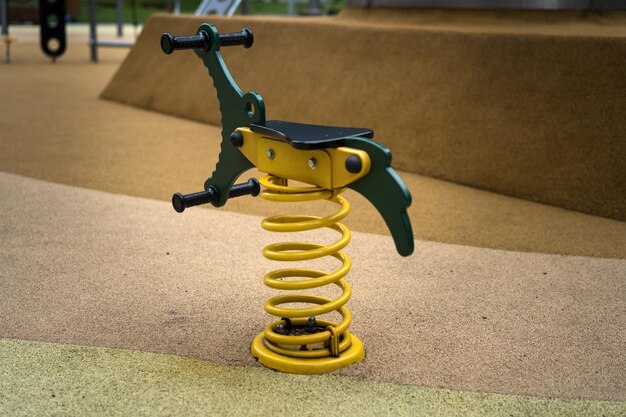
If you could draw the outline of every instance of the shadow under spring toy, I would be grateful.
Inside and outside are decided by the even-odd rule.
[[[280,215],[263,219],[261,226],[267,230],[277,232],[302,232],[329,227],[341,235],[336,242],[326,245],[307,242],[284,242],[272,244],[263,248],[263,255],[270,260],[290,262],[311,260],[329,256],[338,260],[342,266],[332,272],[301,268],[286,268],[267,273],[264,278],[265,285],[290,294],[271,297],[263,306],[268,313],[278,318],[256,337],[251,346],[252,355],[267,367],[284,372],[311,374],[331,371],[365,359],[365,352],[361,341],[348,331],[351,321],[351,314],[345,305],[351,296],[351,288],[345,278],[351,267],[350,258],[342,251],[350,241],[350,230],[340,222],[350,212],[350,203],[340,194],[348,188],[358,191],[374,205],[388,226],[400,255],[407,256],[413,252],[413,236],[407,209],[411,202],[409,191],[390,165],[391,155],[389,150],[372,140],[373,133],[370,129],[320,126],[265,119],[265,106],[259,93],[241,91],[228,71],[220,52],[221,47],[241,45],[248,49],[253,43],[253,33],[247,28],[235,33],[220,33],[211,24],[201,24],[196,35],[177,37],[165,32],[161,39],[161,48],[167,55],[178,49],[193,49],[202,60],[213,80],[222,116],[222,139],[219,160],[214,171],[204,184],[205,191],[186,195],[175,193],[172,200],[176,212],[183,212],[185,208],[208,203],[220,208],[231,198],[246,195],[258,195],[267,200],[278,202],[293,202],[326,200],[340,207],[335,213],[326,216],[298,215]],[[337,299],[293,292],[323,287],[333,284],[343,292]],[[267,174],[258,180],[252,178],[245,183],[233,185],[237,178],[253,166]],[[336,311],[343,319],[338,323],[322,317]],[[295,303],[307,306],[300,308],[288,308],[283,305]],[[296,186],[288,184],[291,180],[306,184]]]

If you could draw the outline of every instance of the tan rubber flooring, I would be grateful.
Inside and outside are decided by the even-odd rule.
[[[626,365],[624,358],[626,327],[626,224],[518,200],[403,173],[414,197],[411,215],[417,239],[415,255],[406,259],[395,255],[391,241],[364,202],[355,196],[350,225],[356,231],[349,249],[355,267],[349,277],[354,293],[349,305],[354,315],[353,330],[366,344],[366,361],[326,377],[287,376],[260,368],[248,354],[248,345],[269,319],[261,305],[272,292],[261,285],[261,274],[276,267],[261,257],[259,248],[277,238],[259,229],[260,216],[277,210],[252,198],[237,200],[225,210],[195,209],[178,216],[166,200],[173,191],[197,191],[216,160],[216,128],[98,100],[98,95],[126,52],[102,49],[100,65],[89,64],[87,47],[71,44],[66,57],[51,65],[32,44],[14,44],[12,65],[0,64],[0,196],[0,372],[0,415],[103,414],[109,405],[112,414],[153,415],[193,408],[187,414],[208,414],[205,400],[226,398],[224,414],[289,414],[289,406],[276,411],[276,400],[309,390],[318,400],[303,399],[299,414],[317,414],[334,401],[359,404],[370,414],[439,415],[622,415],[626,413]],[[131,349],[192,357],[187,359],[136,352],[89,348],[83,346]]]
[[[174,212],[168,203],[116,195],[48,183],[0,173],[0,192],[5,196],[21,195],[20,204],[5,198],[0,203],[3,235],[0,262],[3,276],[10,278],[2,291],[0,314],[6,320],[1,329],[4,337],[135,349],[177,354],[231,364],[255,365],[247,348],[271,317],[262,311],[263,302],[275,293],[261,284],[262,274],[285,266],[264,260],[259,249],[284,237],[260,230],[260,217],[215,210],[191,210],[182,216]],[[624,305],[626,260],[583,258],[501,251],[418,241],[414,255],[404,259],[394,253],[390,237],[356,232],[348,250],[354,265],[349,277],[354,293],[349,305],[354,317],[353,332],[364,340],[368,360],[337,373],[396,383],[479,391],[556,397],[625,400],[626,374],[622,354],[626,341]],[[333,242],[334,232],[302,235],[317,242]],[[322,264],[328,271],[336,268],[336,262]],[[320,294],[338,297],[337,290]]]

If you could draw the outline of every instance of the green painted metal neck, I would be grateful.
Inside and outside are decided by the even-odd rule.
[[[218,30],[211,24],[203,24],[198,28],[198,33],[205,32],[209,38],[209,49],[195,48],[195,53],[201,58],[211,77],[216,91],[222,117],[222,144],[218,162],[212,174],[205,182],[205,191],[212,185],[219,191],[219,202],[214,205],[219,207],[224,205],[228,198],[229,191],[236,179],[244,172],[254,166],[235,148],[229,143],[229,136],[236,128],[250,125],[250,123],[265,124],[265,107],[261,96],[255,92],[248,92],[244,94],[235,82],[227,68],[220,51],[220,39]]]

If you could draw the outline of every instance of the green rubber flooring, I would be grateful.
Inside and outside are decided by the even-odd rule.
[[[626,404],[618,402],[558,399],[468,392],[385,383],[343,376],[324,375],[320,376],[288,375],[257,367],[223,365],[177,356],[119,349],[99,348],[8,339],[0,339],[0,415],[13,416],[100,415],[120,416],[227,415],[315,416],[350,415],[370,416],[393,415],[422,416],[521,416],[622,416],[626,414]]]

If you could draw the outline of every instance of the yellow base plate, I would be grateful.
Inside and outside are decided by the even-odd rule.
[[[251,354],[262,364],[272,369],[283,372],[301,374],[318,374],[333,371],[358,362],[365,358],[365,351],[362,343],[357,337],[352,334],[352,345],[338,357],[313,358],[307,359],[290,357],[278,354],[265,347],[264,334],[260,333],[254,340],[251,346]]]

